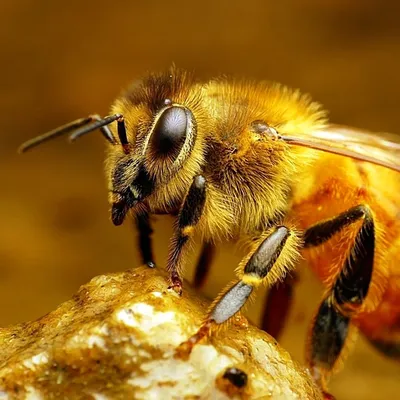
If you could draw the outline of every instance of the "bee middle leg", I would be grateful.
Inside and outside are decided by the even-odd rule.
[[[206,196],[206,179],[201,175],[194,176],[194,178],[190,188],[179,213],[177,222],[175,227],[175,231],[170,245],[167,263],[167,269],[170,273],[171,284],[170,288],[174,289],[178,294],[182,294],[182,283],[181,274],[183,255],[184,251],[187,247],[188,242],[192,235],[195,227],[200,219],[203,212]]]
[[[207,317],[197,332],[190,338],[179,346],[177,350],[177,354],[182,355],[187,355],[191,351],[193,347],[210,333],[212,328],[217,327],[225,323],[233,317],[246,303],[255,288],[266,281],[269,286],[274,285],[278,280],[283,278],[290,268],[293,266],[298,254],[298,250],[300,246],[300,240],[294,231],[285,226],[278,226],[262,235],[256,246],[247,257],[244,258],[239,266],[239,280],[232,283],[222,292],[212,304]]]
[[[290,311],[292,306],[294,295],[294,289],[298,279],[297,272],[293,271],[286,276],[284,280],[269,288],[265,304],[260,322],[261,329],[265,331],[277,340],[279,339],[284,329]]]
[[[351,318],[361,309],[364,299],[367,295],[372,276],[374,260],[375,236],[374,221],[370,209],[364,205],[359,205],[331,219],[312,226],[306,230],[304,237],[304,247],[310,247],[317,246],[325,242],[345,227],[357,222],[362,222],[348,256],[330,291],[326,295],[317,312],[311,330],[310,340],[307,350],[307,356],[314,378],[325,391],[326,389],[327,379],[337,365],[339,360],[343,360],[343,350],[350,331]]]
[[[208,242],[204,242],[201,251],[200,256],[195,269],[193,284],[194,287],[199,289],[203,286],[207,278],[215,252],[215,247],[212,243]]]

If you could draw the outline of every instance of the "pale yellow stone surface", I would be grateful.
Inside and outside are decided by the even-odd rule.
[[[239,316],[225,329],[218,332],[210,339],[196,346],[187,361],[175,357],[175,348],[198,328],[208,304],[186,285],[182,298],[167,290],[168,283],[162,270],[141,267],[121,273],[98,276],[80,288],[77,294],[54,311],[35,321],[0,329],[0,399],[92,399],[96,400],[117,399],[226,399],[230,398],[257,399],[321,399],[320,394],[306,371],[291,360],[290,356],[267,334],[248,324],[244,317]],[[227,367],[238,367],[248,375],[248,381],[244,388],[239,389],[221,378]]]

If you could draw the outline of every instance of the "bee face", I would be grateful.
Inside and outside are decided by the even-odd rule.
[[[120,225],[131,208],[147,206],[149,197],[157,194],[158,189],[162,188],[176,176],[180,174],[186,162],[190,158],[196,142],[197,132],[197,126],[195,117],[189,108],[166,97],[157,111],[152,115],[150,105],[143,105],[126,111],[127,116],[128,142],[125,146],[120,146],[115,156],[115,146],[113,146],[110,154],[111,162],[111,188],[112,220],[115,225]]]

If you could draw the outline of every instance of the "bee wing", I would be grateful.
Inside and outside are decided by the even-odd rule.
[[[303,134],[279,135],[280,138],[291,145],[297,145],[337,154],[372,163],[386,167],[394,170],[400,172],[400,138],[388,133],[374,133],[350,127],[332,124],[322,129]]]

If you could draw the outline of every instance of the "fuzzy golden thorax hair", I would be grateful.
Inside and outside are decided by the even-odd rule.
[[[323,127],[325,120],[325,114],[318,104],[298,92],[276,84],[265,82],[257,83],[220,79],[203,83],[195,81],[192,75],[174,68],[163,74],[152,74],[131,86],[112,106],[112,113],[124,115],[129,145],[125,147],[110,145],[106,162],[114,222],[121,223],[128,209],[138,212],[145,210],[151,213],[177,213],[195,176],[201,173],[207,181],[207,196],[203,215],[200,221],[200,230],[206,237],[239,235],[263,229],[273,220],[279,219],[285,212],[292,184],[303,163],[308,163],[310,150],[291,147],[280,141],[274,140],[274,129],[287,133]]]

